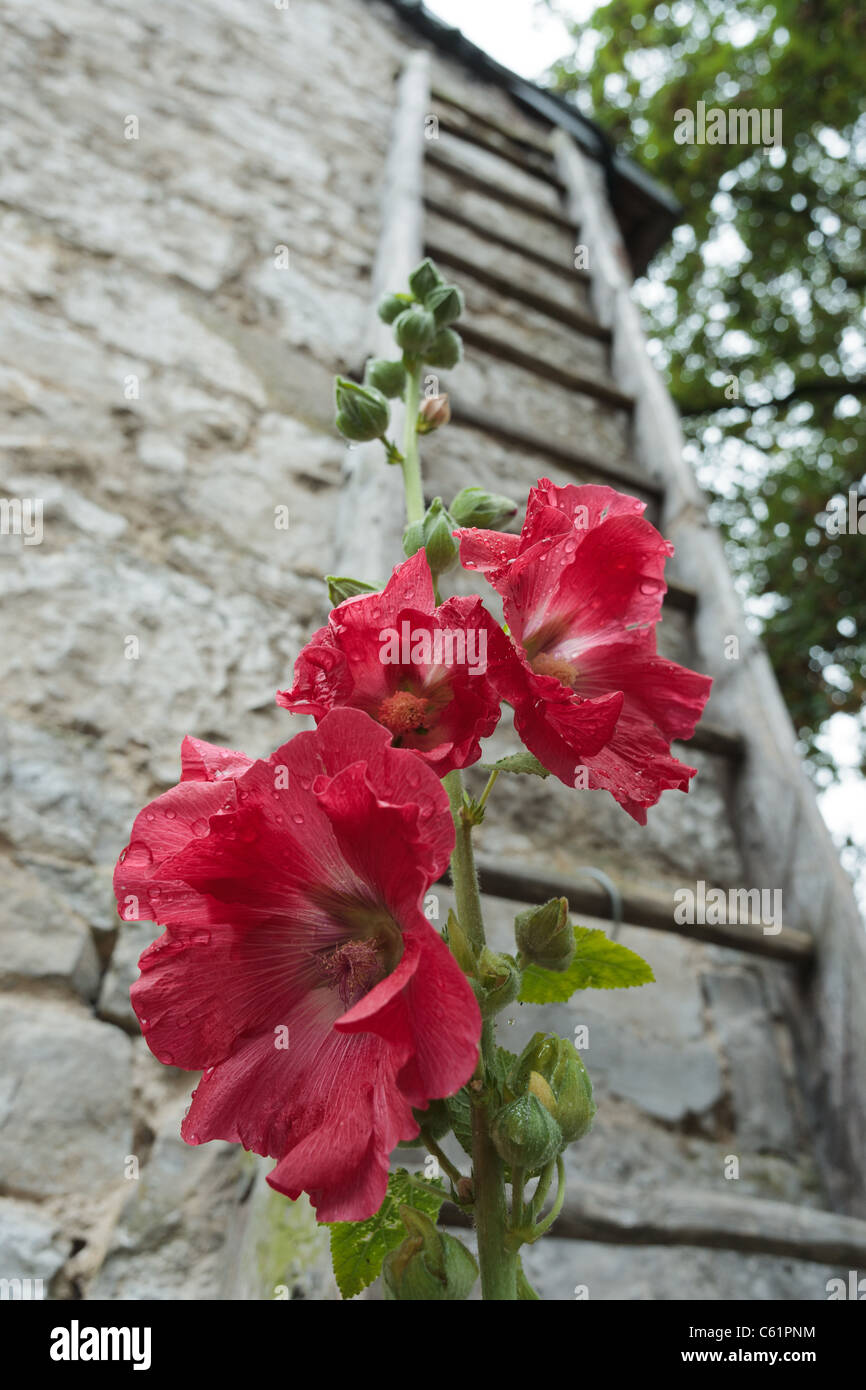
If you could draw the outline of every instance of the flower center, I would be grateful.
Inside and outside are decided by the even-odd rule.
[[[376,718],[396,736],[414,732],[424,727],[427,720],[431,701],[407,691],[397,691],[385,699],[379,707]]]
[[[376,939],[348,940],[330,951],[319,953],[318,963],[329,985],[337,990],[344,1005],[349,1009],[387,975],[381,945]]]
[[[537,674],[555,677],[564,685],[574,689],[578,676],[577,668],[570,662],[562,658],[555,657],[542,652],[533,658],[530,663],[532,668]]]

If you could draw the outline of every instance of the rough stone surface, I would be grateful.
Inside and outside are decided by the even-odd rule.
[[[334,373],[360,369],[395,77],[415,35],[384,4],[318,0],[285,9],[235,0],[155,0],[143,9],[94,0],[5,5],[0,183],[0,310],[0,496],[41,502],[41,543],[0,534],[0,590],[4,611],[0,821],[6,890],[0,912],[0,1222],[0,1277],[42,1278],[57,1298],[334,1298],[322,1233],[305,1203],[289,1209],[264,1186],[265,1166],[220,1143],[191,1149],[178,1131],[195,1077],[159,1066],[139,1039],[127,996],[140,953],[159,929],[117,920],[110,875],[139,807],[177,779],[180,740],[188,732],[262,756],[304,726],[273,704],[302,643],[328,610],[320,573],[337,568],[333,534],[345,451],[332,426]],[[728,1154],[738,1155],[743,1191],[818,1206],[824,1201],[805,1134],[781,1010],[767,1004],[762,973],[738,956],[658,933],[627,931],[622,938],[654,965],[656,986],[577,998],[541,1026],[590,1027],[586,1057],[600,1105],[596,1126],[567,1162],[603,1182],[718,1187]],[[640,830],[606,797],[502,777],[477,840],[482,853],[572,873],[587,863],[662,893],[705,880],[747,887],[727,771],[718,757],[685,753],[700,771],[691,795],[668,794]],[[526,1261],[546,1297],[571,1299],[576,1282],[590,1282],[592,1298],[822,1298],[830,1269],[722,1252],[618,1248],[549,1240]],[[442,375],[455,400],[599,459],[634,465],[628,414],[472,349],[461,371]],[[425,195],[573,272],[575,235],[558,222],[509,205],[505,217],[465,175],[477,175],[557,209],[555,189],[497,156],[443,134],[425,168]],[[591,468],[572,468],[456,425],[426,442],[428,496],[478,482],[523,500],[534,480],[596,481]],[[611,380],[602,344],[502,301],[466,279],[473,322],[555,363]],[[586,310],[586,286],[430,216],[426,234],[534,291]],[[545,139],[545,126],[451,59],[436,55],[434,84],[530,140]],[[659,635],[664,654],[701,666],[689,619],[671,612]],[[516,1050],[542,1020],[515,1005],[501,1039]],[[509,950],[515,904],[487,903],[494,943]],[[488,750],[496,758],[518,746],[506,717]]]
[[[84,1190],[100,1197],[123,1181],[123,1165],[132,1141],[131,1108],[130,1040],[121,1032],[93,1019],[81,1009],[39,999],[1,997],[0,1002],[0,1053],[4,1060],[4,1076],[0,1109],[0,1173],[7,1191],[25,1196],[44,1197]]]
[[[62,1267],[69,1254],[69,1242],[62,1239],[56,1219],[48,1212],[32,1204],[0,1197],[0,1279],[41,1281],[41,1285],[31,1282],[28,1296],[49,1298],[53,1280]]]

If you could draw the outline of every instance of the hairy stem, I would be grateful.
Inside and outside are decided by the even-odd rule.
[[[425,510],[424,505],[417,426],[420,398],[422,364],[418,363],[409,370],[405,396],[405,416],[403,457],[401,466],[403,474],[407,516],[409,523],[423,520]]]

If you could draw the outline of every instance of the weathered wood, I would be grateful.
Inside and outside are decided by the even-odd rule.
[[[460,112],[482,127],[487,128],[494,134],[507,139],[551,160],[551,150],[549,139],[540,135],[534,138],[527,133],[515,134],[513,130],[497,121],[486,112],[447,92],[443,89],[434,85],[432,89],[432,96],[435,102],[442,102]]]
[[[461,321],[460,330],[465,344],[489,355],[509,362],[565,388],[592,397],[615,409],[631,411],[634,403],[632,398],[617,387],[594,376],[563,368],[535,354],[523,350],[499,337],[488,334]]]
[[[765,935],[759,923],[681,924],[675,921],[673,896],[634,890],[627,885],[618,884],[622,901],[622,919],[625,924],[653,929],[779,961],[805,964],[812,958],[813,942],[809,933],[784,926],[774,935]],[[526,904],[543,903],[555,897],[566,897],[572,912],[612,921],[610,898],[606,890],[594,881],[521,865],[508,864],[480,854],[477,859],[480,886],[484,894]]]
[[[544,182],[556,189],[560,193],[565,192],[564,187],[554,170],[549,152],[546,164],[542,163],[537,157],[525,154],[504,140],[492,139],[486,136],[479,130],[470,125],[461,123],[439,114],[438,118],[440,130],[456,138],[463,139],[488,153],[495,155],[511,163],[523,172]]]
[[[561,175],[569,188],[568,207],[582,222],[582,236],[593,256],[592,300],[600,321],[612,327],[614,374],[635,393],[634,446],[635,458],[663,477],[666,485],[662,530],[676,543],[678,572],[701,594],[694,625],[704,668],[715,678],[714,709],[728,727],[742,730],[747,752],[734,791],[733,812],[746,872],[782,889],[787,919],[811,930],[815,948],[815,967],[807,982],[773,978],[777,1006],[785,1015],[794,1040],[803,1098],[810,1118],[814,1147],[831,1200],[847,1211],[866,1216],[866,1008],[866,933],[852,891],[797,754],[794,730],[766,653],[748,630],[719,535],[708,519],[705,502],[683,453],[683,440],[676,410],[649,357],[637,309],[629,294],[628,259],[598,176],[569,137],[559,130],[552,138]],[[739,641],[739,661],[727,661],[724,647],[731,636]]]
[[[691,616],[696,612],[698,601],[698,593],[694,588],[669,579],[666,601],[670,606]]]
[[[499,183],[485,178],[450,159],[432,147],[427,153],[428,161],[465,185],[496,201],[513,206],[535,217],[560,227],[570,235],[574,235],[575,227],[571,219],[552,209],[544,203],[510,189]]]
[[[561,262],[520,241],[510,238],[499,229],[486,225],[467,215],[457,208],[426,195],[423,203],[430,211],[461,226],[482,238],[493,246],[497,246],[522,256],[572,284],[575,280],[587,284],[590,279],[589,271],[574,267],[570,256]]]
[[[409,273],[422,258],[424,123],[430,104],[430,55],[421,50],[411,53],[398,82],[391,141],[385,169],[381,207],[381,232],[372,278],[370,311],[361,356],[394,356],[392,329],[380,320],[375,307],[384,292],[406,288]],[[395,469],[385,463],[383,448],[378,441],[347,449],[335,531],[335,572],[383,584],[402,555],[403,510],[395,504]],[[391,401],[390,437],[400,441],[404,413],[401,401]]]
[[[674,740],[674,742],[681,743],[686,751],[690,748],[696,748],[701,751],[727,758],[735,763],[741,762],[746,752],[746,744],[741,734],[707,723],[702,720],[689,740]]]
[[[589,315],[540,293],[475,261],[450,250],[444,245],[428,239],[425,252],[435,260],[449,265],[456,271],[472,277],[504,297],[520,302],[586,336],[606,342],[610,341],[610,331]]]
[[[519,428],[504,420],[455,400],[452,404],[452,418],[455,423],[481,431],[532,454],[549,459],[579,474],[589,472],[612,485],[637,490],[639,494],[658,504],[661,499],[661,492],[657,485],[623,463],[612,463],[606,459],[565,446],[534,432]]]
[[[687,1246],[777,1256],[860,1270],[866,1265],[866,1221],[831,1212],[770,1200],[696,1188],[655,1186],[646,1190],[582,1181],[572,1186],[565,1207],[549,1233],[555,1238],[634,1246]],[[442,1225],[468,1225],[466,1214],[449,1203],[442,1210]]]

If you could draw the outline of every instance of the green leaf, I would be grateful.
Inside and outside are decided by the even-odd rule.
[[[520,1001],[537,1004],[564,1002],[578,989],[595,988],[600,989],[629,988],[653,982],[655,977],[650,966],[634,952],[609,938],[604,931],[576,926],[575,931],[576,951],[574,959],[565,972],[555,972],[530,964],[524,972]]]
[[[492,764],[483,764],[482,769],[489,772],[493,770],[509,772],[519,774],[531,774],[545,778],[551,775],[550,770],[543,765],[534,755],[527,751],[505,757]]]
[[[454,1095],[445,1100],[445,1104],[454,1135],[466,1153],[471,1157],[472,1153],[472,1108],[468,1092],[465,1087]]]
[[[379,1210],[374,1216],[363,1221],[327,1223],[330,1227],[330,1242],[332,1263],[339,1290],[344,1299],[353,1298],[378,1277],[386,1255],[402,1243],[408,1233],[399,1216],[399,1206],[403,1203],[423,1212],[435,1221],[446,1194],[443,1186],[441,1199],[413,1186],[405,1169],[399,1169],[389,1176],[387,1193]]]

